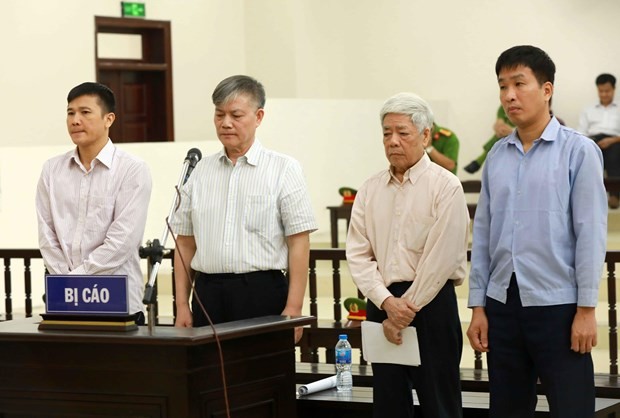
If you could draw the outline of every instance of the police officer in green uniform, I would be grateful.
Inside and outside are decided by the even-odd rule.
[[[510,134],[514,128],[514,126],[508,118],[502,106],[500,104],[497,114],[497,119],[493,127],[495,134],[483,146],[484,152],[473,161],[463,168],[469,173],[474,173],[480,169],[485,160],[488,153],[496,142],[500,139]]]
[[[434,124],[431,138],[432,140],[430,145],[425,150],[432,161],[455,174],[457,170],[457,164],[459,149],[459,140],[453,132],[447,129]]]

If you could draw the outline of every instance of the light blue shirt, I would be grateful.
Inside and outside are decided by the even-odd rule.
[[[516,131],[497,142],[488,155],[482,175],[482,187],[474,222],[470,283],[469,306],[485,306],[485,295],[505,304],[511,274],[515,272],[523,306],[541,306],[576,303],[580,306],[596,306],[599,286],[606,250],[607,222],[607,199],[603,181],[603,159],[599,147],[590,139],[569,128],[563,126],[553,117],[542,134],[525,154]]]

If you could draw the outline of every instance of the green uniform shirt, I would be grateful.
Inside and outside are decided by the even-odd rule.
[[[452,171],[455,175],[457,170],[458,166],[459,140],[453,132],[447,129],[434,124],[432,133],[431,134],[431,145],[439,152],[455,162],[456,163],[455,167]]]
[[[512,123],[508,118],[503,107],[503,106],[500,105],[497,114],[497,119],[501,119],[506,123],[511,126],[514,127]],[[493,146],[500,138],[494,135],[494,136],[489,139],[489,141],[483,145],[483,149],[488,153]]]

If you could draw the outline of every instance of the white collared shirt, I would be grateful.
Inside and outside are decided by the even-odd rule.
[[[316,230],[316,224],[301,167],[297,161],[288,156],[266,149],[256,140],[246,154],[238,158],[235,166],[223,151],[203,158],[198,164],[182,190],[180,208],[174,215],[172,223],[174,233],[194,237],[196,242],[196,252],[191,262],[192,270],[208,273],[244,273],[256,271],[288,268],[288,251],[286,237],[303,232]]]
[[[142,302],[144,279],[140,268],[139,247],[143,237],[152,184],[149,170],[145,162],[117,148],[109,141],[92,162],[90,171],[86,170],[80,161],[77,149],[51,159],[44,164],[37,188],[36,203],[39,231],[39,245],[47,270],[53,274],[128,275],[130,314],[144,310]]]
[[[580,115],[579,126],[578,131],[587,136],[591,136],[599,134],[604,134],[616,136],[620,136],[620,106],[615,102],[613,102],[606,107],[599,103],[595,105],[587,107]]]

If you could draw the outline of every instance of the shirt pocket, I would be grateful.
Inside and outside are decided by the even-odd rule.
[[[435,222],[435,218],[428,216],[412,216],[407,221],[403,232],[405,245],[406,245],[407,249],[412,250],[415,252],[422,252],[426,243],[430,230]]]
[[[275,197],[270,195],[251,195],[246,198],[244,217],[244,228],[250,233],[257,234],[267,239],[272,239],[274,234],[277,217],[277,210]]]
[[[98,232],[107,231],[113,220],[114,216],[115,197],[111,196],[91,196],[89,199],[87,212],[85,229],[91,231]]]

